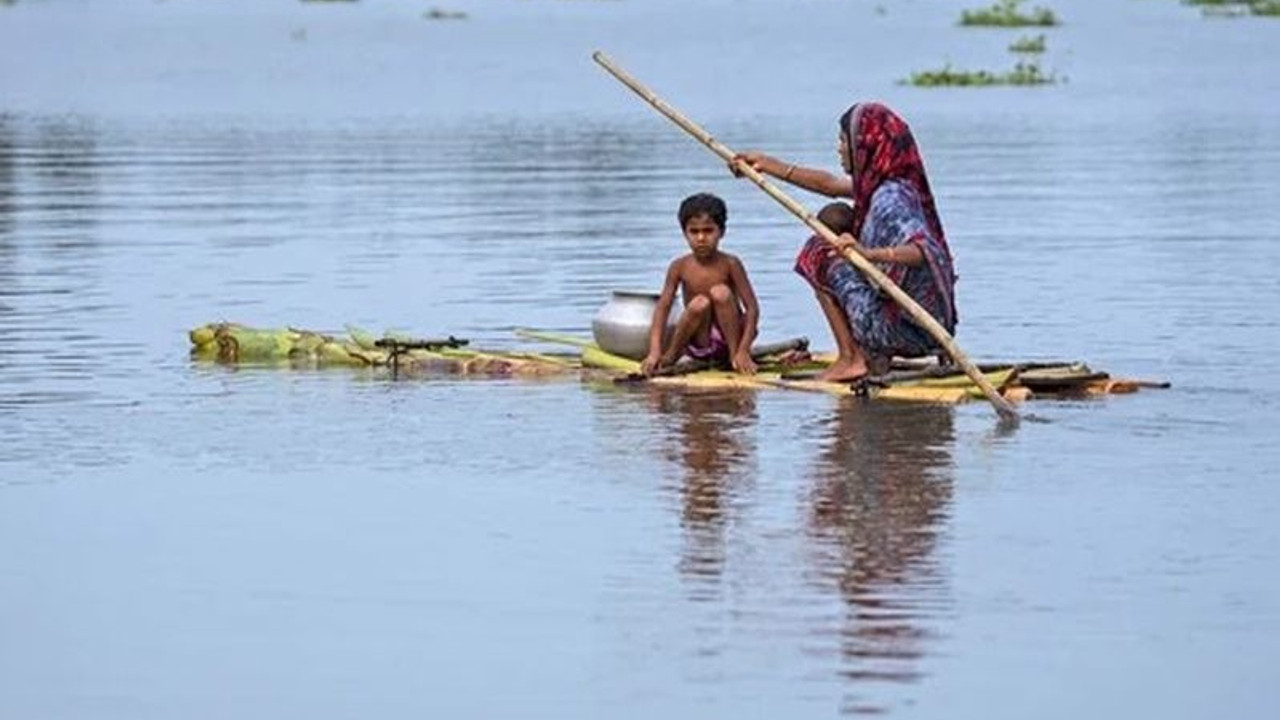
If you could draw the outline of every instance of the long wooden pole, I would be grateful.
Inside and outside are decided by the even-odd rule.
[[[915,321],[930,334],[981,390],[1004,420],[1018,421],[1018,413],[968,358],[945,328],[869,260],[850,248],[843,248],[843,255],[876,287],[887,294],[913,317]],[[661,99],[637,80],[616,65],[601,52],[595,51],[592,56],[595,62],[647,102],[656,110],[694,137],[727,162],[733,162],[737,154]],[[747,163],[737,162],[738,171],[801,220],[828,243],[838,247],[838,236],[821,222],[802,205],[793,199]]]

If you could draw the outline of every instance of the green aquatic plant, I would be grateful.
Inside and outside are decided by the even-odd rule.
[[[929,71],[922,71],[914,73],[903,83],[918,87],[990,86],[1000,84],[996,74],[983,70],[975,71],[954,69],[948,64],[941,69]]]
[[[995,4],[987,8],[962,11],[960,25],[967,26],[1019,27],[1034,26],[1055,26],[1059,24],[1059,20],[1051,9],[1040,7],[1033,8],[1025,14],[1020,8],[1026,0],[997,0]]]
[[[1242,17],[1248,15],[1261,16],[1280,17],[1280,0],[1182,0],[1183,4],[1201,7],[1203,15],[1207,17]]]
[[[1205,5],[1201,7],[1201,15],[1207,18],[1238,18],[1247,16],[1250,11],[1248,7],[1242,4],[1231,4],[1227,5]]]
[[[1035,86],[1053,84],[1059,82],[1057,76],[1051,73],[1047,74],[1034,62],[1017,62],[1012,70],[1000,73],[983,70],[956,70],[949,64],[938,70],[916,72],[900,83],[919,87],[978,87],[1001,86]]]
[[[1008,50],[1015,53],[1037,54],[1045,52],[1046,48],[1046,37],[1043,33],[1036,36],[1025,36],[1019,38],[1009,45]]]
[[[1003,76],[1007,84],[1018,86],[1029,86],[1054,84],[1058,81],[1056,76],[1051,73],[1046,75],[1036,62],[1018,62],[1013,69]]]
[[[468,14],[464,11],[457,11],[438,8],[433,8],[423,13],[423,18],[429,20],[462,20],[468,18]]]

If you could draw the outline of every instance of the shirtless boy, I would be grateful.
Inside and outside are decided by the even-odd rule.
[[[756,339],[759,311],[757,300],[743,264],[737,257],[718,250],[725,231],[727,211],[724,201],[712,194],[700,193],[686,198],[680,205],[678,217],[691,252],[676,259],[669,266],[650,330],[649,352],[642,364],[643,373],[649,375],[670,366],[686,354],[693,358],[731,365],[736,372],[753,374],[757,367],[751,357],[751,344]],[[668,343],[664,347],[663,336],[677,289],[682,293],[684,309]]]

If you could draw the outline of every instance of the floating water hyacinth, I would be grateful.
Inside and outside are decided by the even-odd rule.
[[[1201,12],[1204,17],[1213,18],[1238,18],[1247,16],[1280,17],[1280,0],[1182,0],[1183,4],[1201,7]]]
[[[1010,52],[1025,54],[1037,54],[1045,52],[1047,43],[1045,34],[1040,34],[1036,36],[1026,36],[1019,38],[1009,45]]]
[[[978,87],[1001,86],[1038,86],[1058,83],[1057,75],[1044,73],[1036,62],[1019,62],[1010,71],[999,73],[983,70],[957,70],[948,65],[939,70],[917,72],[901,83],[919,87]]]
[[[464,11],[457,11],[438,8],[433,8],[423,13],[423,18],[429,20],[462,20],[468,18],[468,14]]]
[[[1026,0],[997,0],[996,4],[987,8],[963,11],[960,22],[962,26],[1023,27],[1028,26],[1055,26],[1060,23],[1052,10],[1042,7],[1031,8],[1026,14],[1019,10]]]

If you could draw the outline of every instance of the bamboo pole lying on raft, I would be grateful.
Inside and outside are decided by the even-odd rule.
[[[924,329],[930,334],[981,390],[1003,420],[1016,422],[1019,418],[1017,411],[978,370],[947,331],[926,311],[870,261],[850,248],[844,248],[841,253],[876,287],[887,294],[905,310]],[[736,153],[684,116],[615,64],[599,50],[592,55],[595,62],[647,102],[656,110],[694,137],[727,162],[734,162]],[[794,200],[747,163],[738,162],[737,167],[740,172],[807,225],[820,237],[832,245],[838,247],[838,236],[821,222],[801,204]]]
[[[651,375],[646,375],[641,372],[631,372],[622,377],[616,378],[615,382],[620,384],[645,382],[653,377],[669,377],[687,375],[706,370],[715,368],[716,364],[713,360],[696,359],[685,363],[679,363],[657,370]],[[750,353],[753,360],[761,361],[772,355],[778,355],[791,351],[807,351],[809,341],[805,336],[771,343],[757,344],[751,348]]]

